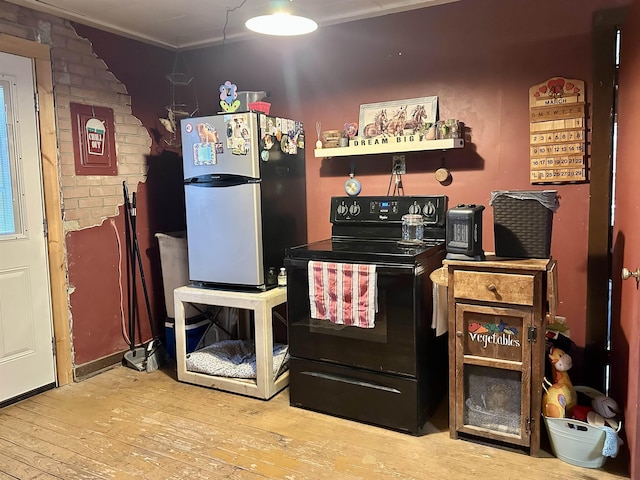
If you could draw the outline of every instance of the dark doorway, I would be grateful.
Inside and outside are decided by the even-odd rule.
[[[587,308],[585,354],[585,371],[590,372],[585,378],[585,384],[607,393],[609,380],[608,373],[610,346],[609,338],[611,282],[611,258],[614,194],[613,187],[615,164],[615,119],[618,78],[620,34],[626,8],[602,10],[595,13],[593,21],[593,76],[591,138],[590,193],[587,277]]]

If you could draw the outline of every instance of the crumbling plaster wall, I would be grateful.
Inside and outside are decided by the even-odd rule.
[[[131,112],[131,100],[126,88],[109,70],[106,64],[94,53],[90,42],[78,36],[70,23],[63,19],[14,5],[0,0],[0,33],[6,34],[50,45],[54,89],[61,197],[65,232],[69,232],[100,225],[105,219],[118,215],[118,206],[123,204],[122,184],[125,180],[130,192],[135,192],[138,182],[144,182],[148,168],[147,159],[152,141],[148,132]],[[71,116],[69,106],[71,102],[110,108],[114,115],[117,168],[117,176],[77,176],[75,171]]]

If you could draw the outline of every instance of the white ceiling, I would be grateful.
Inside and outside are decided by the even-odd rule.
[[[244,27],[244,22],[268,6],[268,0],[227,0],[7,0],[11,3],[37,10],[141,41],[171,49],[180,48],[193,48],[222,43],[224,33],[225,41],[235,41],[249,38],[255,35]],[[296,0],[294,5],[302,9],[322,27],[335,24],[453,2],[459,0]],[[227,15],[228,23],[225,30]]]

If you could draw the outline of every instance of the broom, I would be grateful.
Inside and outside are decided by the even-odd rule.
[[[132,193],[132,199],[130,203],[126,182],[123,182],[123,191],[128,223],[131,234],[131,252],[132,286],[131,297],[129,334],[130,338],[130,351],[125,353],[125,360],[127,365],[140,371],[145,370],[149,372],[156,370],[167,360],[168,355],[157,334],[156,326],[153,321],[146,282],[136,231],[136,193]],[[140,276],[152,338],[145,347],[135,347],[135,342],[136,282],[136,261],[140,272]]]

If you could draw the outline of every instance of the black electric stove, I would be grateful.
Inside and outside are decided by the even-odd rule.
[[[446,334],[437,338],[431,326],[432,304],[430,273],[441,266],[445,253],[445,220],[447,201],[446,196],[413,196],[405,197],[332,197],[331,204],[332,238],[286,249],[285,258],[288,280],[287,311],[290,355],[290,401],[291,405],[414,434],[422,433],[425,423],[446,391],[448,358]],[[325,319],[312,318],[310,312],[309,271],[308,264],[312,261],[376,265],[378,307],[374,328],[364,328],[334,324]],[[407,213],[422,214],[424,223],[424,242],[418,245],[401,245],[402,216]]]

